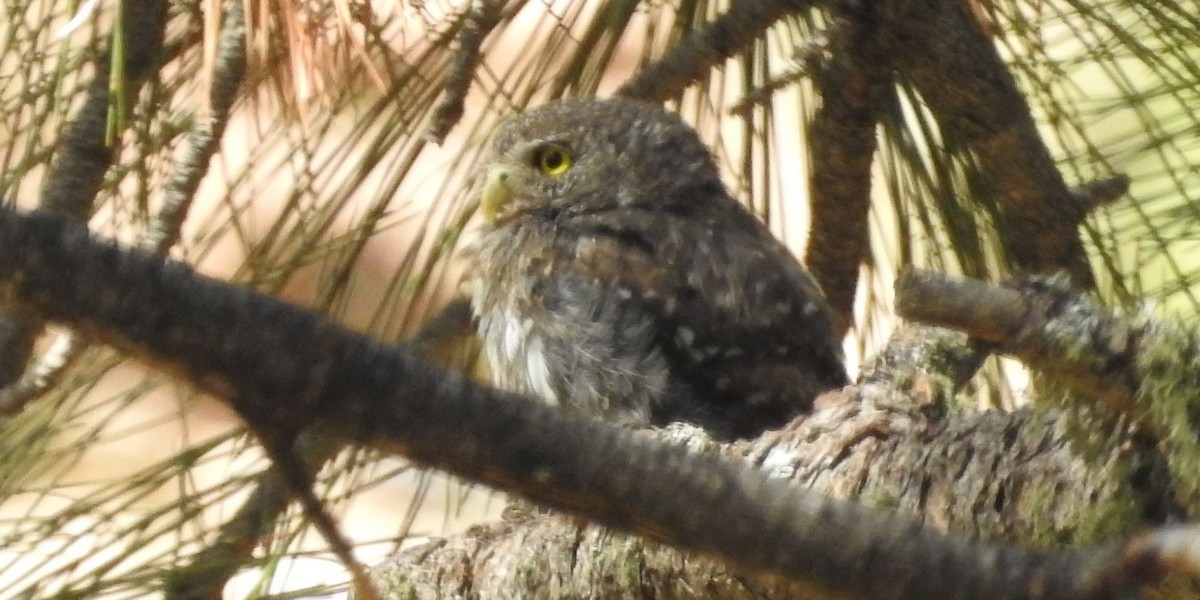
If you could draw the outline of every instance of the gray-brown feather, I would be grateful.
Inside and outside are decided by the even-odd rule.
[[[504,127],[495,138],[494,156],[510,158],[530,144],[549,141],[570,148],[575,163],[559,178],[523,177],[513,195],[523,211],[514,218],[483,231],[475,249],[471,281],[473,305],[487,356],[500,386],[536,395],[547,401],[621,422],[659,424],[681,420],[701,425],[721,437],[750,436],[808,409],[816,394],[846,383],[838,340],[832,338],[831,314],[817,286],[788,250],[726,192],[706,147],[686,124],[662,109],[628,101],[564,101],[526,112]]]

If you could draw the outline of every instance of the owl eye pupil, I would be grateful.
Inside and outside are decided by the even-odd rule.
[[[557,146],[547,146],[537,153],[537,163],[542,172],[548,175],[555,176],[560,175],[566,171],[570,166],[571,158],[566,150]]]

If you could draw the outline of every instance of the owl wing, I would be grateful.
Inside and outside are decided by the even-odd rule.
[[[816,394],[846,384],[839,341],[833,337],[832,315],[818,287],[792,254],[753,216],[732,204],[689,214],[631,209],[612,211],[575,223],[576,235],[570,237],[572,268],[580,274],[577,285],[605,288],[621,301],[625,317],[650,322],[655,346],[667,362],[677,384],[687,389],[689,398],[651,407],[655,421],[689,420],[736,437],[756,434],[809,409]]]

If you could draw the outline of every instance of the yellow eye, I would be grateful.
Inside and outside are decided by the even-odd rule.
[[[567,150],[558,145],[548,144],[537,151],[535,158],[538,166],[544,174],[551,176],[558,176],[567,171],[571,164],[571,157]]]

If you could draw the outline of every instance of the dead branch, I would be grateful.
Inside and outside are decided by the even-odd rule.
[[[1163,504],[1176,505],[1172,512],[1193,516],[1200,511],[1200,482],[1195,465],[1200,464],[1200,417],[1196,413],[1195,390],[1200,389],[1200,333],[1191,325],[1166,317],[1154,317],[1147,312],[1126,318],[1107,310],[1072,289],[1064,278],[1034,279],[1013,287],[1001,287],[970,280],[957,280],[945,276],[914,272],[906,274],[897,282],[897,312],[903,317],[956,328],[1024,361],[1039,371],[1052,388],[1072,390],[1074,395],[1047,395],[1072,414],[1070,435],[1088,452],[1097,439],[1117,434],[1129,435],[1145,461],[1162,461],[1166,472],[1154,478]]]
[[[996,286],[975,280],[955,278],[927,272],[909,271],[897,280],[897,314],[904,318],[963,331],[975,339],[995,344],[998,350],[1012,355],[1042,371],[1052,373],[1064,384],[1092,397],[1107,401],[1116,412],[1128,410],[1138,385],[1135,350],[1140,334],[1125,321],[1078,297],[1063,280],[1045,280],[1044,284],[1032,283],[1022,288]]]

